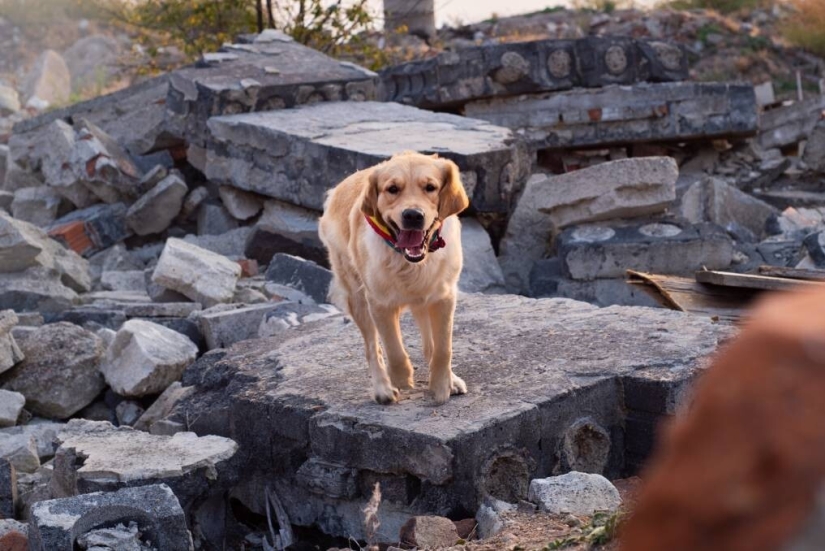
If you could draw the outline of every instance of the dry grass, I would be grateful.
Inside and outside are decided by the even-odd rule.
[[[765,7],[771,4],[773,0],[676,0],[666,1],[661,5],[675,9],[703,9],[714,10],[724,14]],[[819,0],[811,0],[815,2]]]
[[[782,28],[782,32],[785,38],[794,45],[805,49],[821,57],[825,57],[825,0],[791,0],[791,4],[795,10],[795,13]]]

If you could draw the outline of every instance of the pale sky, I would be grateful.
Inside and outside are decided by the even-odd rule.
[[[548,7],[571,4],[569,0],[441,0],[435,0],[437,26],[441,27],[444,23],[454,23],[457,18],[466,24],[480,21],[489,18],[493,12],[501,16],[538,11]],[[382,0],[370,0],[373,10],[378,14],[382,13]],[[653,0],[636,0],[635,4],[641,6],[653,4]],[[407,0],[412,4],[417,0]]]

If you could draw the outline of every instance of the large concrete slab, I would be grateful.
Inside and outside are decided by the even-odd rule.
[[[401,324],[416,372],[416,390],[402,392],[400,404],[382,407],[371,400],[361,337],[355,325],[344,317],[308,324],[268,339],[246,341],[207,354],[185,372],[183,383],[197,388],[175,413],[198,433],[227,435],[240,444],[239,456],[246,458],[241,478],[248,487],[248,497],[240,486],[232,492],[252,510],[259,484],[274,482],[294,524],[315,525],[332,534],[363,537],[361,511],[376,481],[381,481],[383,499],[380,512],[382,538],[394,542],[400,526],[411,514],[472,515],[485,493],[511,501],[526,497],[528,481],[595,459],[606,476],[618,476],[634,470],[651,444],[654,424],[663,415],[672,414],[687,386],[730,329],[704,318],[667,310],[632,307],[601,308],[565,299],[533,299],[510,295],[460,295],[454,333],[454,369],[467,383],[470,391],[437,408],[425,391],[427,374],[419,342],[407,315]],[[561,449],[565,437],[580,443],[576,458]]]
[[[256,37],[249,36],[249,43],[228,44],[223,46],[218,53],[205,55],[198,65],[171,73],[167,106],[179,134],[187,136],[192,143],[203,144],[206,120],[211,116],[289,108],[299,105],[318,102],[349,100],[361,101],[377,99],[378,78],[375,73],[351,63],[336,60],[320,52],[297,43],[290,38],[276,31],[269,31]]]
[[[486,45],[444,52],[433,58],[401,64],[381,71],[384,99],[429,108],[454,107],[476,99],[539,92],[565,90],[576,87],[592,87],[648,81],[654,82],[684,80],[688,78],[687,54],[681,46],[661,41],[645,41],[624,37],[589,37],[576,40],[544,40]]]
[[[756,133],[758,124],[757,107],[753,85],[747,84],[677,82],[673,83],[645,83],[628,86],[615,85],[597,89],[578,89],[562,92],[527,95],[470,102],[463,109],[466,115],[516,130],[537,148],[563,148],[658,141],[674,141],[752,136]]]
[[[435,113],[393,103],[363,102],[320,103],[294,109],[211,118],[208,123],[210,134],[205,170],[206,176],[212,181],[259,193],[301,206],[321,211],[325,192],[355,171],[366,168],[404,150],[435,153],[455,161],[462,171],[462,178],[476,210],[484,212],[508,212],[510,203],[523,184],[530,166],[529,156],[510,130],[481,121],[449,114]]]
[[[789,146],[797,144],[810,136],[817,123],[822,119],[825,112],[825,93],[793,104],[766,111],[761,115],[760,126],[759,145],[764,149]]]

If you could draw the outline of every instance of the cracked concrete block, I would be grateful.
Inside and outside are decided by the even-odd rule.
[[[152,282],[168,289],[181,293],[193,301],[208,307],[231,300],[234,293],[236,284],[241,274],[241,266],[223,256],[176,238],[168,239],[152,276]]]
[[[601,475],[576,472],[571,472],[564,475],[540,479],[531,480],[529,500],[539,505],[539,510],[555,514],[567,513],[581,515],[591,515],[598,511],[616,512],[622,502],[619,492],[613,484]]]

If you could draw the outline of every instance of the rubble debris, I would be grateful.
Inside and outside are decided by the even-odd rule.
[[[159,436],[125,427],[115,427],[109,423],[73,419],[56,435],[60,445],[56,451],[72,449],[79,455],[87,458],[76,471],[78,489],[83,493],[91,491],[109,490],[150,481],[162,480],[170,485],[186,506],[205,489],[193,483],[192,478],[214,480],[217,474],[216,469],[221,468],[234,455],[238,447],[231,439],[210,435],[200,437],[191,432],[181,432],[172,436]]]
[[[488,496],[486,496],[479,508],[474,519],[477,521],[478,535],[481,539],[491,538],[501,532],[505,527],[505,521],[502,517],[502,515],[516,510],[516,506]]]
[[[10,211],[14,218],[27,222],[40,227],[45,227],[54,222],[57,217],[61,203],[61,196],[50,188],[41,186],[41,187],[22,188],[15,191]]]
[[[199,236],[214,235],[221,235],[238,228],[239,223],[222,204],[210,202],[206,201],[199,207],[197,219],[197,232]]]
[[[748,84],[703,83],[680,82],[673,83],[640,84],[633,86],[610,86],[594,89],[575,89],[567,91],[471,102],[464,107],[464,115],[517,131],[536,149],[572,148],[643,142],[659,142],[754,136],[760,126],[753,87]]]
[[[616,512],[622,502],[618,491],[609,480],[598,474],[576,472],[574,471],[563,475],[540,479],[535,479],[530,482],[529,500],[538,504],[540,510],[556,514],[569,513],[583,515],[591,515],[598,511]]]
[[[262,197],[256,194],[248,192],[229,186],[219,186],[219,195],[224,206],[231,215],[236,219],[242,221],[248,220],[258,214],[264,208],[264,201]]]
[[[443,52],[433,58],[405,63],[382,70],[380,74],[384,88],[384,99],[426,108],[456,107],[473,100],[499,96],[510,96],[549,91],[555,92],[577,87],[600,87],[612,84],[632,84],[649,80],[654,82],[686,80],[688,76],[687,53],[681,46],[663,41],[645,41],[622,37],[591,37],[575,40],[539,40],[484,45]]]
[[[140,417],[133,425],[135,429],[150,432],[154,424],[162,420],[172,412],[176,404],[194,391],[194,387],[184,387],[177,381],[168,386],[153,403]]]
[[[51,106],[61,106],[69,102],[71,90],[71,76],[65,61],[61,55],[53,50],[46,50],[39,56],[34,65],[27,75],[23,84],[23,93],[26,107],[32,108],[38,111],[44,111]]]
[[[332,280],[332,272],[308,260],[282,253],[278,253],[273,256],[266,273],[266,280],[278,284],[290,286],[308,295],[318,304],[328,302],[327,298]]]
[[[152,276],[152,282],[184,295],[193,301],[198,302],[207,307],[231,300],[238,279],[241,273],[240,266],[222,256],[176,238],[168,239]]]
[[[15,467],[6,459],[0,457],[0,522],[3,519],[13,519],[15,515],[15,511],[17,500],[17,479]],[[0,528],[0,535],[2,535],[2,528]]]
[[[66,419],[93,401],[106,385],[99,371],[100,361],[104,353],[102,340],[94,334],[73,324],[62,322],[45,325],[37,330],[18,336],[17,341],[26,359],[0,376],[0,384],[4,389],[19,392],[26,397],[26,408],[34,414],[57,419]]]
[[[151,321],[132,319],[125,322],[119,330],[112,344],[106,351],[100,370],[107,382],[117,394],[129,397],[150,395],[160,393],[180,377],[183,371],[197,356],[198,348],[188,337]]]
[[[554,229],[574,224],[625,216],[640,216],[663,211],[675,198],[675,182],[678,176],[678,167],[671,157],[626,159],[602,164],[570,173],[549,177],[534,175],[527,183],[524,191],[510,218],[505,235],[501,241],[499,259],[509,291],[527,292],[529,284],[529,275],[534,262],[545,256],[550,234]]]
[[[337,308],[329,304],[304,304],[297,302],[287,301],[274,304],[272,309],[267,311],[257,331],[257,336],[261,338],[269,337],[278,333],[303,324],[342,314]]]
[[[814,128],[822,117],[822,113],[825,108],[825,93],[808,99],[762,113],[760,117],[758,143],[763,150],[794,146],[811,135]]]
[[[734,250],[730,237],[718,227],[708,224],[692,225],[676,220],[657,221],[647,221],[619,226],[589,225],[569,228],[558,236],[558,253],[564,273],[573,279],[586,281],[597,279],[624,277],[626,270],[641,270],[648,269],[656,273],[686,275],[705,267],[709,269],[724,269],[730,267]]]
[[[459,538],[455,525],[450,519],[438,516],[416,516],[409,519],[401,528],[399,535],[399,540],[401,544],[422,549],[451,547],[457,543]]]
[[[24,355],[17,344],[12,334],[12,330],[18,323],[19,319],[13,310],[0,310],[0,374],[8,370],[24,359]]]
[[[158,549],[151,545],[151,541],[146,544],[142,544],[142,535],[136,522],[130,521],[126,527],[122,522],[113,527],[95,529],[85,533],[77,538],[77,544],[84,550],[113,549],[133,549],[136,551],[155,551]]]
[[[328,263],[326,251],[318,235],[318,226],[319,212],[294,206],[285,202],[274,200],[267,200],[264,204],[264,210],[244,246],[244,257],[257,260],[262,265],[268,264],[275,253],[284,253],[305,258],[326,267]]]
[[[479,222],[471,218],[461,220],[461,241],[463,256],[462,270],[458,284],[460,290],[464,292],[495,293],[505,293],[504,277],[494,251],[489,234]]]
[[[278,40],[225,44],[217,54],[205,54],[201,63],[175,71],[169,75],[169,91],[166,100],[169,122],[173,133],[184,138],[191,144],[203,146],[207,134],[205,125],[208,119],[217,115],[278,110],[309,103],[348,100],[360,102],[377,99],[378,78],[376,74],[353,64],[336,60],[292,40]]]
[[[118,426],[133,426],[145,411],[137,402],[129,400],[125,400],[116,406],[115,411]]]
[[[809,168],[814,171],[825,174],[825,119],[821,119],[813,128],[807,138],[804,153],[802,159]]]
[[[17,92],[14,88],[0,84],[0,116],[7,116],[18,112],[21,108],[20,100]],[[3,177],[2,171],[0,171],[0,183],[3,180],[2,175]]]
[[[756,241],[764,237],[766,221],[771,217],[780,214],[776,208],[758,199],[727,184],[722,179],[710,177],[705,179],[690,186],[681,198],[680,210],[682,215],[692,223],[711,222],[725,228],[734,228],[738,226],[747,230],[752,237],[750,241]]]
[[[6,551],[28,551],[28,525],[10,518],[0,518],[0,547]]]
[[[126,223],[136,235],[147,235],[159,233],[167,229],[180,212],[184,198],[188,191],[186,184],[177,174],[170,174],[161,180],[153,187],[139,198],[128,210],[126,214]]]
[[[24,433],[6,434],[7,430],[0,432],[0,461],[5,461],[9,463],[14,470],[24,473],[31,473],[36,471],[40,466],[40,459],[36,440],[32,435]]]
[[[25,398],[21,393],[0,389],[0,428],[10,427],[16,424],[25,403]]]
[[[151,549],[174,551],[189,551],[192,547],[191,536],[188,532],[184,513],[176,496],[165,483],[122,489],[115,492],[99,492],[58,499],[40,501],[32,506],[29,528],[29,549],[33,551],[50,551],[74,549],[77,540],[96,527],[115,526],[119,523],[137,522],[140,529],[151,543]]]
[[[378,163],[403,150],[437,153],[456,162],[462,171],[462,180],[477,211],[505,213],[530,168],[530,157],[509,130],[476,120],[449,114],[434,113],[399,104],[368,102],[326,102],[300,108],[211,118],[208,123],[209,133],[205,174],[212,181],[250,191],[306,208],[322,211],[324,193],[347,175],[363,167]],[[295,162],[307,158],[315,159],[312,163]]]
[[[77,210],[57,220],[50,226],[48,231],[50,236],[68,248],[85,257],[89,257],[96,253],[107,249],[121,242],[133,234],[131,229],[126,224],[127,206],[121,202],[109,205],[105,204],[94,205],[85,209]]]
[[[62,283],[58,274],[51,270],[34,267],[24,271],[12,273],[0,274],[0,309],[10,309],[20,312],[28,312],[35,311],[43,313],[49,313],[58,312],[70,307],[77,299],[77,293]]]
[[[393,538],[411,515],[444,515],[459,508],[475,511],[485,493],[523,488],[525,498],[530,477],[551,476],[554,462],[546,462],[548,442],[559,442],[585,410],[612,438],[605,476],[613,477],[625,468],[636,468],[652,442],[653,426],[664,414],[671,414],[702,363],[732,329],[707,319],[661,309],[616,307],[600,309],[584,303],[560,299],[532,299],[517,296],[465,294],[458,300],[453,347],[453,369],[469,383],[471,400],[455,399],[434,414],[430,397],[419,389],[404,393],[390,417],[370,406],[362,384],[367,376],[360,352],[364,345],[357,327],[340,316],[281,332],[270,338],[238,342],[227,350],[209,352],[184,372],[183,383],[196,389],[177,406],[171,421],[190,420],[192,431],[232,436],[244,451],[242,469],[252,481],[258,472],[272,482],[271,464],[286,464],[294,449],[312,449],[309,459],[334,465],[329,478],[342,481],[355,470],[359,478],[380,479],[385,500],[381,514],[382,532]],[[303,483],[297,468],[285,470],[274,482],[292,522],[301,526],[316,525],[326,533],[363,538],[361,509],[372,487],[356,485],[352,497],[333,497]],[[405,315],[400,322],[416,372],[416,384],[425,385],[427,374],[411,319]],[[262,432],[290,444],[275,450],[258,437]],[[259,502],[238,495],[244,505],[263,515]],[[625,427],[621,443],[612,436],[619,426]],[[656,387],[658,399],[650,400],[646,390]],[[505,383],[511,375],[520,381],[516,386]],[[262,411],[279,411],[277,416],[262,415]],[[649,339],[652,327],[660,337]],[[465,422],[455,423],[459,410]],[[554,423],[540,422],[549,414]],[[586,351],[578,343],[587,340]]]
[[[103,272],[100,277],[100,286],[103,290],[144,292],[146,288],[145,279],[145,274],[143,270],[131,270],[117,271],[113,270]]]
[[[245,244],[254,230],[253,227],[245,226],[227,231],[218,235],[196,235],[190,234],[185,236],[183,240],[199,247],[234,260],[240,259],[243,253]]]
[[[226,348],[235,343],[240,341],[258,337],[260,327],[266,318],[268,313],[275,309],[279,304],[270,302],[236,309],[211,313],[204,313],[198,316],[199,323],[209,349]]]

